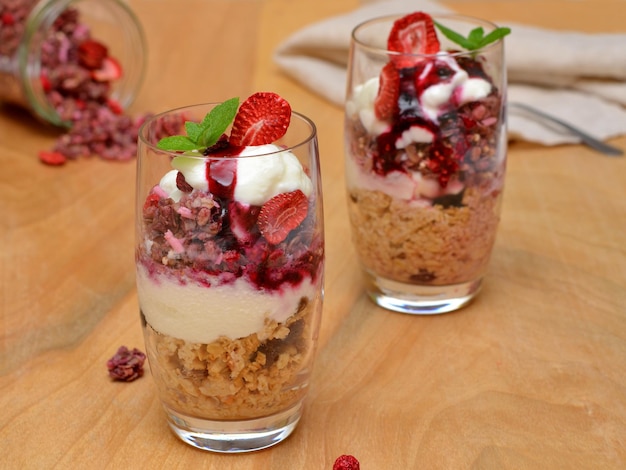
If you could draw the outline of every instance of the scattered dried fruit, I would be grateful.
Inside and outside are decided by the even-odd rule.
[[[360,464],[358,460],[354,456],[350,455],[342,455],[336,459],[333,466],[333,470],[360,470]]]
[[[40,151],[38,155],[40,161],[48,165],[57,166],[62,165],[66,163],[67,159],[62,153],[53,151]]]
[[[272,244],[277,244],[283,241],[293,229],[297,227],[306,218],[308,211],[308,200],[305,194],[301,190],[297,190],[289,193],[282,193],[275,196],[269,200],[262,206],[257,223],[260,231],[267,241]]]
[[[96,155],[109,160],[131,160],[136,154],[136,143],[138,130],[147,115],[132,119],[124,113],[121,105],[110,98],[114,89],[112,81],[120,78],[123,72],[120,63],[110,56],[107,46],[93,38],[89,25],[83,22],[80,10],[66,4],[74,2],[61,2],[60,9],[50,13],[56,16],[54,21],[37,36],[40,65],[40,83],[46,99],[62,121],[69,123],[72,128],[59,136],[50,152],[39,156],[42,163],[59,165],[63,162],[85,156]],[[0,62],[11,63],[20,48],[31,12],[41,3],[37,0],[0,0]],[[64,156],[65,160],[58,157],[58,152]]]
[[[230,137],[230,144],[240,146],[255,146],[273,143],[285,134],[289,125],[291,116],[291,107],[285,99],[274,93],[268,92],[259,92],[250,96],[240,107],[233,124]]]
[[[143,366],[146,358],[145,354],[136,348],[130,350],[125,346],[120,346],[116,354],[107,361],[107,367],[111,378],[115,380],[129,382],[141,377],[144,373]]]

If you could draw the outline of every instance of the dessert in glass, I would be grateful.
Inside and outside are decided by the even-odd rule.
[[[148,361],[171,428],[184,441],[198,448],[220,452],[246,452],[281,443],[294,429],[299,421],[313,364],[323,301],[324,243],[322,198],[316,128],[307,117],[292,111],[287,101],[272,92],[255,93],[240,105],[237,97],[222,103],[191,106],[155,115],[142,126],[139,137],[137,182],[136,253],[137,288]]]
[[[506,153],[505,105],[506,95],[503,37],[510,31],[485,21],[459,16],[432,16],[422,11],[402,16],[377,18],[358,25],[352,32],[345,111],[345,146],[346,180],[352,237],[365,276],[368,295],[381,307],[406,313],[429,314],[453,311],[469,303],[478,292],[487,269],[497,231],[504,184]]]

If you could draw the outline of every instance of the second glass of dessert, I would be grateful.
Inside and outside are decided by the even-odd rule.
[[[148,359],[170,426],[181,439],[198,448],[220,452],[243,452],[264,448],[283,441],[299,422],[313,364],[323,299],[324,245],[322,198],[316,128],[307,117],[292,111],[287,101],[273,93],[254,93],[242,103],[236,98],[217,104],[198,105],[166,112],[147,120],[140,132],[138,154],[136,252],[137,288]]]
[[[507,139],[505,125],[506,79],[503,38],[510,31],[485,21],[455,16],[431,16],[421,11],[407,15],[373,19],[356,27],[352,33],[345,112],[346,179],[350,219],[355,247],[366,278],[368,295],[379,305],[394,311],[419,314],[441,313],[455,310],[467,304],[478,292],[486,272],[496,235],[504,184]]]

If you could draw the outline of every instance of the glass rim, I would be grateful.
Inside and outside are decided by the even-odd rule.
[[[291,110],[290,127],[293,121],[294,116],[309,126],[309,131],[305,138],[299,139],[298,142],[291,145],[279,147],[275,150],[251,155],[222,155],[216,156],[200,154],[196,155],[161,149],[154,144],[148,141],[145,134],[148,127],[159,119],[167,115],[176,114],[184,114],[184,111],[205,107],[216,106],[223,102],[206,102],[191,105],[187,105],[174,108],[152,115],[143,122],[138,131],[138,139],[140,143],[160,154],[166,154],[172,157],[184,157],[201,159],[205,160],[209,159],[224,160],[262,157],[291,151],[295,149],[303,146],[316,139],[317,133],[317,128],[314,122],[304,114]],[[264,145],[277,145],[273,143]]]
[[[469,54],[475,54],[503,44],[503,37],[479,49],[473,50],[465,50],[450,52],[442,50],[433,54],[409,53],[393,51],[377,46],[369,44],[358,38],[357,33],[367,26],[394,21],[407,15],[403,13],[392,14],[375,17],[362,21],[353,28],[350,35],[352,43],[357,45],[361,48],[375,53],[384,54],[389,56],[402,57],[433,58],[445,53],[452,57],[463,56]],[[499,27],[492,21],[466,15],[451,13],[435,13],[430,15],[434,20],[439,19],[453,19],[466,22],[489,27],[493,30]]]

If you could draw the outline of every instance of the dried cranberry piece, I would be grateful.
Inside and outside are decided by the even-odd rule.
[[[109,372],[109,376],[115,380],[129,382],[141,377],[144,373],[143,366],[146,358],[145,354],[136,348],[130,350],[125,346],[120,346],[116,354],[107,361],[107,367]]]
[[[336,459],[333,466],[333,470],[360,470],[360,465],[358,460],[354,456],[350,455],[342,455]]]
[[[193,191],[193,187],[187,182],[183,174],[179,171],[176,176],[176,184],[177,188],[183,192],[188,193],[192,192]]]

